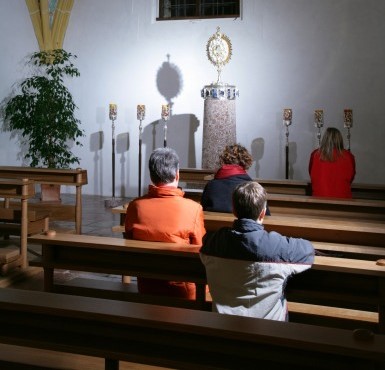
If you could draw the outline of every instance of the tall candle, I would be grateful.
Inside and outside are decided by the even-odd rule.
[[[116,120],[117,116],[117,105],[115,104],[110,104],[109,107],[109,116],[110,120]]]
[[[169,118],[169,105],[162,105],[162,107],[161,116],[163,120],[168,120]]]
[[[344,109],[344,127],[347,128],[351,128],[353,125],[353,116],[352,109]]]
[[[324,122],[324,113],[322,109],[319,109],[314,111],[314,122],[316,127],[322,127]]]
[[[137,105],[137,119],[141,121],[144,120],[145,116],[145,105]]]

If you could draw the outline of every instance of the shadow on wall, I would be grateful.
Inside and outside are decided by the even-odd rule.
[[[90,150],[94,155],[93,160],[94,164],[93,173],[92,177],[94,182],[94,194],[103,194],[103,180],[102,182],[103,174],[103,155],[104,135],[104,131],[98,131],[90,134]]]
[[[250,174],[252,178],[259,178],[260,162],[263,157],[264,153],[265,140],[262,138],[257,138],[252,141],[251,146],[251,154],[255,163],[255,174],[253,173]],[[293,180],[294,176],[294,167],[297,161],[297,142],[289,142],[289,146],[288,169],[288,178]],[[284,155],[286,156],[286,149],[284,146]],[[286,157],[285,159],[285,167],[286,165]],[[281,178],[284,178],[285,173]]]
[[[166,136],[167,146],[171,147],[176,150],[180,158],[180,167],[196,168],[195,137],[195,133],[199,126],[199,122],[195,115],[191,114],[181,114],[175,115],[172,113],[174,104],[172,100],[178,96],[182,89],[182,76],[178,67],[170,62],[170,56],[167,54],[167,61],[163,62],[157,73],[156,80],[156,85],[159,92],[170,106],[170,118],[167,122],[167,134]],[[133,159],[132,166],[139,166],[135,159],[139,157],[139,150],[136,144],[132,147],[130,141],[129,132],[117,135],[115,139],[115,173],[120,173],[120,179],[115,179],[116,186],[120,186],[119,191],[114,191],[118,197],[126,197],[129,187],[136,187],[138,184],[130,183],[126,183],[129,154]],[[141,178],[142,190],[142,194],[147,193],[147,187],[150,182],[148,170],[148,162],[151,152],[156,148],[164,146],[164,121],[160,119],[149,123],[143,127],[142,136],[142,174]],[[103,187],[103,178],[107,177],[112,179],[112,163],[111,159],[112,153],[105,153],[107,156],[107,163],[111,163],[105,172],[103,170],[103,150],[105,150],[105,133],[101,130],[90,135],[90,148],[94,155],[94,163],[93,174],[95,194],[104,194]],[[97,111],[97,122],[102,125],[106,116],[104,108]],[[161,106],[159,106],[159,117],[161,114]],[[107,143],[108,149],[111,145]],[[128,153],[130,149],[133,153]]]
[[[178,66],[170,62],[170,56],[171,55],[167,54],[167,61],[162,64],[157,73],[156,82],[157,88],[159,92],[165,99],[168,104],[170,104],[171,109],[173,104],[172,100],[178,96],[181,93],[183,85],[183,81],[181,72]]]
[[[107,168],[107,173],[103,173],[103,152],[105,136],[103,131],[98,131],[90,134],[90,149],[94,154],[93,160],[94,166],[92,176],[94,183],[94,194],[103,194],[103,178],[106,176],[111,179],[111,187],[112,185],[112,152],[106,154],[109,159],[110,164]],[[129,132],[117,134],[115,141],[115,176],[120,172],[120,180],[115,178],[115,186],[120,185],[120,190],[115,192],[117,197],[125,197],[127,189],[126,178],[126,170],[128,166],[126,157],[130,147]]]
[[[195,137],[195,133],[199,126],[199,122],[195,115],[191,114],[172,115],[167,123],[167,146],[175,149],[179,156],[181,168],[196,168]],[[152,151],[159,147],[163,147],[164,143],[164,123],[161,119],[150,123],[143,128],[142,143],[142,152],[144,153],[142,165],[142,183],[145,188],[145,190],[150,182],[148,171],[148,161]]]
[[[167,60],[163,62],[156,75],[156,86],[159,92],[170,106],[170,118],[167,122],[167,130],[165,130],[165,122],[161,119],[151,122],[143,128],[142,141],[142,187],[145,193],[150,180],[148,170],[148,161],[152,151],[156,148],[163,147],[165,140],[168,147],[175,149],[179,156],[180,160],[180,167],[196,168],[195,137],[195,133],[199,126],[199,122],[195,115],[191,114],[182,114],[174,115],[173,110],[174,104],[173,100],[181,93],[183,86],[183,80],[181,71],[178,66],[170,62],[170,55],[167,53]],[[159,105],[159,117],[161,113],[161,108]]]
[[[297,143],[295,142],[289,142],[289,166],[288,175],[289,179],[293,179],[294,177],[294,165],[296,164],[297,160]]]
[[[250,174],[252,178],[259,178],[260,165],[259,161],[263,158],[264,152],[265,140],[262,138],[257,138],[252,141],[251,146],[251,154],[255,163],[255,174]]]
[[[126,170],[128,166],[127,160],[125,154],[129,152],[130,145],[129,134],[128,132],[120,134],[116,136],[116,154],[117,156],[115,165],[117,170],[120,163],[120,191],[116,194],[120,194],[121,197],[126,197],[126,183]],[[115,171],[118,173],[119,171]]]

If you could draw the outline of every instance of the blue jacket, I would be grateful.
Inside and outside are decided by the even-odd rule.
[[[206,234],[200,253],[201,260],[205,266],[208,283],[213,302],[213,311],[221,313],[270,319],[283,321],[287,320],[287,303],[284,293],[286,282],[291,275],[299,273],[311,267],[314,261],[314,248],[310,242],[303,239],[286,237],[274,232],[266,232],[262,225],[251,219],[240,219],[234,221],[233,228],[222,228],[216,232]]]

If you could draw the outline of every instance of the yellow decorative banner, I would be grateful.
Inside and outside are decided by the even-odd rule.
[[[39,46],[40,51],[46,51],[56,49],[62,49],[63,47],[64,38],[73,4],[74,0],[58,0],[53,19],[52,29],[50,25],[50,17],[48,0],[25,0],[28,8],[35,33]]]

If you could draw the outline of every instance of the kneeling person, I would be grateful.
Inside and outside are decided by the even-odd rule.
[[[276,232],[268,232],[264,230],[263,221],[266,210],[266,191],[257,181],[248,181],[236,187],[233,194],[233,213],[237,218],[234,222],[233,227],[224,227],[213,233],[208,233],[204,238],[200,256],[202,261],[205,266],[209,288],[213,302],[213,311],[221,313],[284,321],[288,320],[287,303],[284,292],[285,283],[290,276],[306,270],[312,266],[314,259],[314,248],[309,241],[298,238],[285,237]]]

